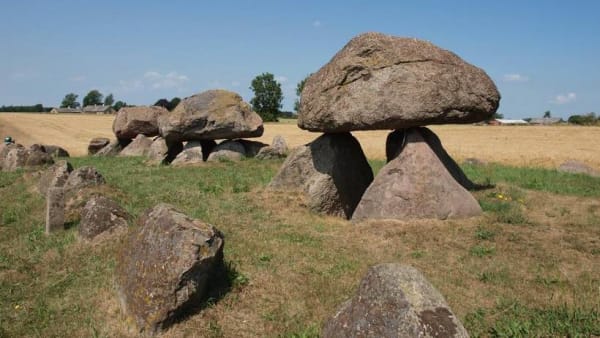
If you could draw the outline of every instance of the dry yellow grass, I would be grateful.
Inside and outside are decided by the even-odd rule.
[[[600,170],[600,158],[597,146],[600,142],[600,127],[556,126],[484,126],[462,125],[431,126],[431,128],[439,136],[449,153],[457,160],[473,157],[488,161],[520,166],[555,167],[568,159],[580,160]],[[11,135],[19,142],[24,144],[43,143],[61,145],[74,156],[86,155],[89,140],[94,137],[106,137],[113,138],[112,123],[114,116],[94,115],[63,115],[6,113],[0,115],[0,135]],[[266,123],[264,135],[258,140],[269,144],[276,134],[283,135],[291,147],[307,143],[319,135],[302,130],[292,123]],[[385,158],[385,141],[388,131],[370,131],[368,132],[355,132],[368,158]]]

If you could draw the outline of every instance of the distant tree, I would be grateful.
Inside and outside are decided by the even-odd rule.
[[[167,108],[170,111],[174,110],[177,105],[181,102],[181,99],[179,97],[175,97],[171,99]]]
[[[152,105],[157,106],[163,107],[168,109],[168,107],[170,103],[166,98],[161,98]]]
[[[107,106],[112,106],[114,103],[114,98],[112,93],[108,95],[107,95],[104,100],[104,105]]]
[[[523,120],[529,123],[530,121],[531,123],[532,118],[528,117],[529,118],[523,118]]]
[[[496,112],[495,114],[494,112],[493,119],[503,119],[504,117],[504,115],[500,113]]]
[[[113,109],[116,111],[119,111],[122,107],[126,107],[128,105],[124,102],[122,101],[118,101],[113,105]]]
[[[46,108],[41,104],[35,104],[37,105],[27,106],[4,106],[0,107],[0,112],[27,112],[31,113],[32,112],[46,112],[51,110],[53,108]]]
[[[283,96],[280,83],[275,80],[273,74],[269,73],[263,73],[257,76],[252,80],[250,89],[252,89],[255,95],[250,101],[254,110],[261,116],[264,121],[277,121],[278,116],[282,105]]]
[[[551,118],[551,111],[547,110],[549,111],[545,111],[543,115],[543,118]]]
[[[300,102],[302,91],[307,80],[312,74],[312,73],[308,75],[302,80],[297,84],[296,91],[297,98],[294,103],[294,110],[297,114],[299,112]]]
[[[61,103],[60,108],[77,108],[81,105],[77,101],[78,95],[73,93],[69,93],[68,95],[67,93]]]
[[[584,115],[573,115],[568,118],[568,123],[580,125],[592,125],[597,124],[600,122],[600,118],[596,117],[596,113],[592,112]]]
[[[88,93],[83,99],[83,106],[96,105],[101,105],[103,102],[103,96],[99,91],[94,89],[89,92]]]

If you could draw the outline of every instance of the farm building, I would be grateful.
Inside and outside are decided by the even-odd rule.
[[[533,118],[531,119],[530,124],[541,125],[547,125],[556,124],[561,122],[561,118],[553,117],[545,117],[541,118]]]
[[[49,112],[52,114],[56,114],[73,113],[82,113],[82,110],[79,108],[54,108]]]
[[[527,121],[520,119],[495,119],[489,122],[490,125],[527,125],[528,123]]]
[[[92,105],[88,106],[84,106],[82,113],[87,114],[111,114],[115,113],[114,109],[110,106],[100,105]]]

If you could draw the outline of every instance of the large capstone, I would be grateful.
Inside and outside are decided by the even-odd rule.
[[[226,139],[260,137],[263,133],[263,122],[259,115],[253,111],[249,105],[236,93],[223,90],[209,90],[182,100],[172,112],[159,117],[159,127],[161,135],[169,141],[180,141]]]
[[[269,185],[269,189],[280,190],[296,190],[303,191],[307,198],[310,209],[316,212],[350,218],[363,193],[373,179],[373,173],[357,140],[349,133],[341,133],[337,134],[324,134],[309,144],[298,147],[289,155],[277,174]]]
[[[390,149],[392,142],[388,139],[388,154],[395,153],[395,157],[383,167],[365,192],[352,217],[353,220],[376,219],[397,219],[401,220],[427,218],[447,219],[452,218],[462,218],[480,215],[482,211],[477,201],[457,180],[455,176],[468,181],[458,166],[454,167],[449,163],[447,168],[443,158],[439,158],[426,139],[433,139],[432,132],[424,128],[410,128],[403,131],[404,136],[395,138],[403,141],[396,143],[398,150],[394,152]],[[452,169],[461,171],[452,174]],[[433,146],[443,148],[434,142]]]
[[[142,214],[138,227],[132,232],[117,257],[116,282],[122,307],[125,313],[135,321],[140,329],[150,333],[155,333],[166,328],[191,308],[196,307],[206,294],[208,282],[223,265],[223,236],[216,228],[199,220],[190,218],[170,205],[160,204]]]
[[[442,49],[428,42],[415,39],[390,36],[378,33],[366,33],[355,37],[324,66],[316,73],[308,78],[302,92],[298,122],[300,128],[312,131],[337,132],[357,130],[396,129],[433,124],[470,123],[489,119],[498,108],[500,95],[494,83],[483,70],[467,63],[452,52]]]
[[[394,338],[409,337],[417,337],[421,338],[432,337],[470,337],[461,323],[451,310],[443,297],[418,270],[409,266],[391,263],[378,265],[369,269],[366,275],[361,282],[358,291],[354,297],[342,305],[336,314],[325,323],[321,336],[325,338],[370,337]]]
[[[168,110],[163,107],[157,106],[137,106],[135,107],[122,107],[117,113],[113,125],[113,131],[118,139],[133,139],[140,134],[150,137],[159,135],[158,120],[158,116],[162,114],[169,114]]]

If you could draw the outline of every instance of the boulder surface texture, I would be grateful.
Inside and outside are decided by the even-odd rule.
[[[159,135],[158,120],[159,115],[169,113],[166,108],[158,106],[137,106],[135,107],[122,107],[117,113],[113,125],[113,131],[118,139],[133,139],[140,134],[150,137]]]
[[[467,63],[452,52],[442,49],[428,42],[410,38],[395,37],[378,33],[365,33],[354,38],[316,73],[308,78],[302,92],[298,120],[299,127],[310,131],[339,132],[358,130],[396,129],[433,124],[471,123],[489,119],[498,108],[500,95],[494,83],[483,70]]]
[[[125,210],[114,201],[104,196],[92,196],[85,205],[81,212],[81,219],[78,231],[80,239],[91,240],[102,233],[112,231],[117,228],[125,228],[127,227],[130,216]]]
[[[199,220],[191,219],[168,204],[160,204],[142,214],[139,223],[139,227],[132,232],[117,257],[116,282],[122,306],[126,314],[134,319],[140,329],[150,333],[162,331],[191,308],[197,306],[207,292],[207,285],[210,279],[223,264],[223,236],[216,228]]]
[[[95,154],[99,151],[105,147],[110,144],[110,139],[101,137],[97,137],[90,140],[90,142],[88,146],[88,154],[91,155]]]
[[[316,212],[350,218],[363,193],[373,179],[373,173],[357,140],[349,133],[340,133],[338,134],[324,134],[309,144],[298,147],[289,155],[277,174],[269,185],[269,189],[280,190],[299,190],[305,192],[311,210]]]
[[[210,90],[183,99],[171,113],[159,116],[159,124],[160,134],[169,141],[211,140],[218,139],[227,139],[259,137],[263,134],[263,122],[259,115],[251,109],[250,105],[242,100],[241,96],[233,92],[222,90]]]
[[[45,196],[49,188],[62,188],[66,183],[73,169],[72,165],[68,162],[64,160],[60,160],[53,165],[46,169],[42,174],[39,181],[37,186],[39,193]]]
[[[463,172],[452,174],[426,140],[424,134],[431,138],[430,131],[423,128],[409,128],[404,131],[405,135],[396,156],[381,169],[371,185],[366,190],[352,217],[353,220],[376,219],[397,219],[402,220],[426,218],[436,218],[441,219],[470,217],[480,215],[482,211],[477,200],[454,178]],[[388,137],[388,154],[394,152],[389,149],[390,143]],[[461,169],[450,166],[450,170]]]
[[[392,263],[378,265],[371,268],[363,279],[355,296],[350,300],[343,304],[339,311],[324,326],[322,333],[323,338],[374,337],[390,338],[413,337],[470,337],[462,324],[450,309],[442,295],[435,289],[419,271],[412,267]]]

